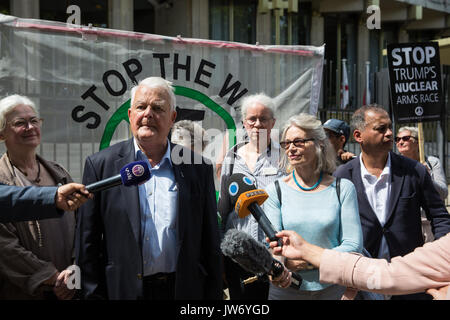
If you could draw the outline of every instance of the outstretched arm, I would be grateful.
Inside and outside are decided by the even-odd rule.
[[[353,253],[340,252],[321,248],[308,243],[299,235],[292,231],[282,231],[276,235],[283,238],[283,247],[278,247],[276,242],[269,242],[274,254],[286,256],[291,259],[300,259],[305,260],[319,268],[321,282],[331,283],[368,291],[386,294],[408,294],[422,292],[430,288],[439,288],[450,285],[450,270],[447,265],[450,260],[450,233],[436,241],[428,243],[405,256],[393,258],[390,263],[383,259],[372,259]]]

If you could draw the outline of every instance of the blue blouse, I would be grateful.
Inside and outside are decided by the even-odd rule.
[[[282,196],[282,204],[281,209],[274,182],[266,188],[269,197],[265,202],[264,212],[277,230],[292,230],[298,233],[309,243],[325,248],[345,252],[361,252],[363,247],[363,240],[359,214],[356,190],[352,182],[346,179],[341,179],[340,190],[341,206],[339,203],[336,190],[336,180],[325,189],[317,192],[303,192],[287,185],[282,179],[278,179]],[[331,285],[319,283],[319,270],[317,269],[297,272],[304,278],[300,290],[314,291],[324,289]]]

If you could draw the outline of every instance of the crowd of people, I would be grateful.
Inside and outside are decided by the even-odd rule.
[[[331,118],[323,124],[314,115],[300,114],[293,116],[284,124],[280,140],[272,138],[275,121],[275,101],[263,93],[249,95],[242,100],[240,113],[247,138],[223,153],[223,159],[215,169],[208,159],[193,161],[205,146],[205,131],[196,123],[189,121],[176,122],[176,100],[171,83],[159,77],[148,77],[132,88],[128,114],[132,137],[86,157],[82,184],[73,183],[69,174],[63,167],[38,155],[35,150],[40,143],[42,121],[32,100],[15,94],[0,101],[0,137],[5,143],[7,151],[0,160],[0,253],[0,299],[67,299],[222,300],[224,287],[229,289],[230,300],[331,300],[355,298],[358,289],[380,293],[386,299],[425,299],[449,297],[450,218],[444,203],[448,191],[444,172],[438,158],[430,156],[421,164],[418,154],[417,131],[414,127],[403,127],[394,138],[391,119],[383,107],[376,105],[363,106],[353,114],[350,126],[344,121]],[[244,281],[254,275],[221,253],[220,242],[228,229],[238,229],[249,234],[253,239],[270,247],[274,256],[283,262],[284,270],[280,276]],[[283,244],[267,239],[257,220],[251,214],[241,219],[235,212],[229,189],[230,176],[237,173],[250,177],[256,187],[267,191],[268,198],[261,206],[277,233]],[[85,186],[115,175],[127,164],[137,160],[146,162],[151,172],[149,180],[139,186],[110,188],[92,195]],[[68,289],[67,281],[72,263],[81,269],[81,290]],[[351,137],[361,146],[358,156],[344,149]],[[290,287],[294,271],[303,279],[299,290]],[[219,198],[217,202],[214,176],[220,177]],[[382,277],[368,286],[374,271]],[[394,140],[401,155],[392,152]],[[191,161],[179,162],[174,155]]]

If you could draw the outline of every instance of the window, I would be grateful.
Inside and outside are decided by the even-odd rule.
[[[340,109],[340,90],[342,79],[342,59],[346,59],[346,65],[349,93],[349,108],[356,108],[358,84],[357,71],[357,23],[358,19],[357,15],[347,14],[336,15],[330,14],[325,16],[324,21],[324,32],[325,30],[324,41],[326,45],[324,71],[322,80],[323,84],[324,106],[327,108],[336,109]]]
[[[337,100],[336,94],[340,95],[338,90],[336,93],[337,61],[337,51],[338,49],[337,38],[338,18],[334,15],[326,15],[324,19],[324,42],[326,43],[324,71],[322,82],[323,82],[324,106],[328,108],[337,108]]]
[[[148,0],[134,0],[134,31],[138,32],[147,33],[151,33],[151,34],[155,33],[154,18],[155,11],[153,7]]]
[[[442,30],[437,30],[432,29],[428,30],[411,30],[408,32],[409,38],[409,42],[426,42],[431,41],[431,40],[440,38],[439,33]]]
[[[0,13],[2,14],[9,15],[11,14],[10,9],[10,0],[0,0]]]
[[[387,45],[393,43],[397,43],[398,41],[398,30],[401,28],[395,23],[385,23],[382,30],[383,32],[383,38],[382,49],[387,49]],[[380,69],[384,68],[388,68],[387,58],[387,54],[382,56],[382,62],[380,68]]]
[[[279,36],[280,38],[279,45],[309,45],[310,43],[311,20],[312,10],[311,3],[302,2],[298,1],[298,13],[289,13],[287,10],[283,10],[283,14],[279,18]],[[277,41],[276,37],[277,31],[276,23],[277,19],[275,10],[271,10],[271,43],[276,45]]]
[[[253,0],[210,0],[209,5],[209,29],[210,39],[215,40],[233,41],[252,44],[256,43],[256,27],[257,1]]]

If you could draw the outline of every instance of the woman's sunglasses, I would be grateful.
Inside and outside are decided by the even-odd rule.
[[[415,138],[411,136],[404,136],[402,137],[396,137],[395,140],[396,143],[400,142],[400,140],[404,141],[405,142],[409,141],[411,138]]]

